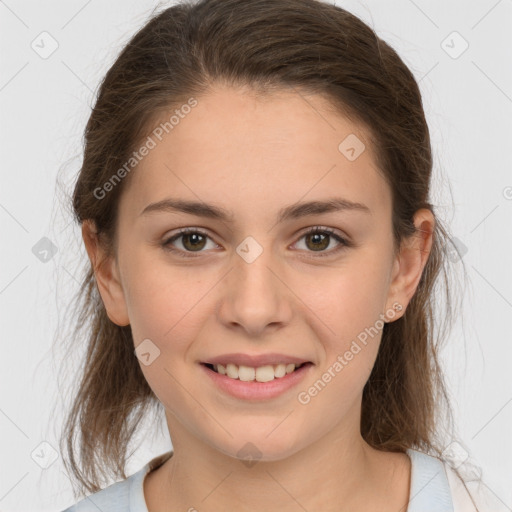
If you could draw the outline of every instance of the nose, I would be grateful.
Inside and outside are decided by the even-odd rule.
[[[263,335],[266,331],[281,328],[289,323],[292,315],[291,299],[293,295],[287,285],[283,269],[273,257],[270,250],[264,250],[253,260],[237,253],[233,257],[233,268],[226,276],[222,284],[222,291],[219,306],[217,310],[219,319],[224,325],[231,329],[242,329],[249,337],[257,337]]]

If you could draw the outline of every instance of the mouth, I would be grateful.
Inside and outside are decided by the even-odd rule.
[[[210,383],[223,394],[240,399],[254,402],[275,399],[281,396],[290,396],[289,392],[296,387],[313,371],[315,364],[306,357],[275,352],[258,354],[237,352],[239,353],[226,353],[209,357],[197,362]]]
[[[232,363],[218,364],[206,363],[200,363],[209,370],[219,375],[235,380],[246,382],[252,382],[265,383],[284,378],[291,374],[293,374],[302,368],[314,365],[310,362],[304,362],[300,363],[284,363],[270,364],[254,367],[243,365],[239,365]]]

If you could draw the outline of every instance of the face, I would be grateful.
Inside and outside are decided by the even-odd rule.
[[[121,325],[130,324],[144,376],[165,408],[170,431],[185,430],[195,439],[227,455],[239,457],[251,442],[263,460],[279,460],[329,436],[358,435],[362,392],[376,358],[384,318],[395,320],[401,315],[391,309],[397,301],[405,307],[419,279],[423,263],[417,250],[400,264],[393,254],[391,192],[377,169],[369,138],[362,128],[334,112],[321,97],[288,92],[257,98],[250,90],[219,87],[197,99],[197,105],[157,144],[132,172],[119,206],[117,257],[98,285],[111,320]],[[241,364],[239,377],[253,379],[250,368],[269,367],[255,372],[263,382],[238,380],[216,373],[205,363]],[[282,377],[282,364],[305,365]],[[203,208],[176,208],[177,202],[195,202]],[[341,208],[343,200],[360,206]]]

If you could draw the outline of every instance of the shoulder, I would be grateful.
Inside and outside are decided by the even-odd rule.
[[[441,512],[486,512],[502,509],[490,508],[496,504],[479,478],[472,474],[461,475],[459,471],[452,467],[449,462],[416,450],[409,449],[407,452],[411,459],[412,466],[411,473],[411,487],[409,507],[406,512],[422,512],[433,510]]]
[[[406,512],[425,512],[429,510],[437,512],[454,512],[453,508],[452,495],[445,468],[445,464],[438,458],[416,450],[410,449],[406,451],[411,460],[411,475],[409,505]]]
[[[503,512],[510,510],[498,496],[492,492],[482,480],[480,468],[471,465],[455,469],[446,462],[445,467],[453,498],[454,508],[454,512]]]
[[[111,512],[126,512],[130,511],[130,499],[131,489],[137,489],[139,481],[141,484],[143,477],[147,470],[147,465],[140,470],[126,479],[111,485],[84,498],[74,505],[62,512],[98,512],[98,510],[103,510]],[[138,512],[147,512],[144,508],[134,509]]]
[[[138,479],[140,474],[144,468],[139,471],[125,480],[115,483],[82,499],[79,502],[63,511],[64,512],[91,512],[101,510],[108,510],[111,512],[128,512],[130,509],[129,501],[130,497],[130,488],[134,480]]]
[[[147,473],[159,466],[172,455],[171,451],[154,458],[138,471],[126,479],[113,484],[84,498],[62,512],[98,512],[98,510],[113,512],[147,512],[147,506],[144,498],[143,481]]]

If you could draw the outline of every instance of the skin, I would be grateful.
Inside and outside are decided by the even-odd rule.
[[[358,334],[376,323],[382,313],[392,322],[403,315],[419,281],[431,247],[434,218],[429,210],[418,210],[413,220],[421,233],[405,241],[397,255],[392,252],[391,191],[377,169],[370,140],[363,128],[334,111],[321,96],[285,91],[262,98],[247,89],[216,85],[209,93],[198,98],[198,105],[143,159],[130,177],[119,204],[118,243],[115,257],[108,258],[95,237],[93,224],[84,221],[83,236],[109,318],[118,325],[131,325],[135,346],[149,337],[161,353],[149,366],[140,365],[146,379],[164,407],[175,455],[147,476],[143,486],[149,512],[198,510],[283,511],[400,511],[408,506],[411,462],[406,454],[378,452],[360,437],[361,394],[375,361],[381,337],[381,331],[307,404],[298,403],[297,392],[307,390],[349,347]],[[215,388],[198,363],[206,358],[232,352],[255,354],[275,352],[299,356],[315,363],[301,384],[276,398],[256,403],[230,397]],[[337,195],[367,205],[371,214],[353,211],[323,213],[276,224],[277,210],[300,201],[323,200]],[[226,222],[183,213],[161,212],[139,215],[147,205],[169,197],[213,203],[233,212],[233,220]],[[304,232],[315,226],[331,228],[355,245],[333,252],[340,245],[332,236],[322,258]],[[198,227],[209,235],[197,253],[186,236],[173,241],[173,247],[190,258],[166,251],[162,246],[179,228]],[[349,133],[357,136],[367,148],[355,161],[349,161],[337,148]],[[249,265],[235,250],[250,235],[264,248],[262,253]],[[262,457],[249,468],[236,454],[249,441],[258,448]],[[404,309],[393,314],[392,304],[399,303]]]

